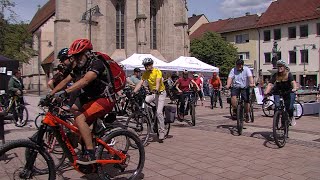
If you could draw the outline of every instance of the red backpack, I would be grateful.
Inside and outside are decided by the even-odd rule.
[[[100,52],[96,52],[97,55],[102,57],[107,63],[106,63],[108,67],[110,72],[112,72],[109,74],[113,77],[110,77],[110,79],[113,85],[114,91],[117,92],[121,90],[125,87],[126,83],[126,75],[124,70],[120,67],[118,63],[113,60],[106,54]]]

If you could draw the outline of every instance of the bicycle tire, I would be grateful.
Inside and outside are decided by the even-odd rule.
[[[276,111],[274,116],[273,119],[273,137],[276,144],[279,148],[283,148],[286,143],[287,136],[288,130],[288,121],[281,118],[285,118],[282,111]],[[282,135],[280,132],[278,135],[278,131],[280,131],[283,127],[283,131]],[[281,122],[282,121],[284,121],[285,122],[283,126]],[[285,111],[284,113],[286,113]],[[287,116],[288,118],[288,115]]]
[[[251,101],[250,106],[250,110],[249,108],[250,112],[249,114],[250,116],[251,121],[253,124],[254,120],[254,116],[253,105]]]
[[[51,147],[51,144],[53,140],[52,138],[54,138],[53,133],[53,132],[49,130],[47,131],[46,131],[43,138],[44,138],[44,143],[46,144],[42,147],[46,147],[47,152],[50,154],[51,157],[53,157],[50,152],[49,152],[48,147]],[[62,154],[61,158],[57,158],[54,160],[53,160],[55,168],[58,169],[62,166],[66,158],[66,154],[62,151],[52,150],[52,153],[57,154]],[[47,168],[43,169],[38,168],[35,164],[34,166],[34,170],[39,173],[43,174],[44,173],[48,173],[48,169]],[[36,132],[36,133],[32,135],[30,139],[34,140],[35,141],[37,140],[38,132]],[[28,155],[28,151],[26,151],[26,158]]]
[[[232,120],[236,120],[237,118],[235,115],[234,117],[232,105],[230,103],[229,109],[230,115]]]
[[[195,126],[196,122],[195,111],[195,105],[193,104],[191,104],[190,112],[191,116],[192,126]]]
[[[264,115],[268,117],[272,117],[274,116],[275,104],[273,100],[269,99],[268,99],[264,101],[263,102],[262,107],[263,113],[266,114]]]
[[[145,115],[143,115],[131,114],[128,118],[126,122],[126,127],[127,127],[134,130],[137,134],[141,141],[144,147],[146,145],[149,139],[151,131],[151,126],[150,121],[149,121],[147,116]],[[140,136],[142,135],[138,135],[138,131],[139,132],[143,133],[142,132],[144,128],[143,124],[146,124],[146,129],[147,131],[145,136],[143,137]],[[132,123],[136,125],[136,127],[130,126],[130,123],[132,119],[136,122]],[[143,125],[139,127],[143,129],[140,129],[138,127],[138,123],[140,123],[140,122],[139,119],[140,119],[142,119],[141,123]],[[138,148],[136,147],[135,147],[133,148]],[[140,118],[138,119],[135,118]]]
[[[110,144],[109,146],[111,146],[115,149],[121,151],[126,154],[130,150],[129,142],[135,142],[138,148],[133,150],[137,151],[139,151],[133,154],[127,154],[129,156],[133,155],[137,155],[140,157],[138,158],[131,158],[134,160],[138,160],[137,167],[134,171],[129,171],[128,173],[132,174],[128,179],[139,179],[139,175],[140,176],[144,166],[145,158],[145,152],[144,147],[138,136],[137,136],[133,133],[127,130],[123,129],[117,129],[109,132],[104,136],[102,138],[103,141]],[[110,179],[115,176],[116,176],[118,171],[126,175],[125,168],[119,170],[119,166],[123,166],[123,164],[99,164],[97,172],[98,176],[102,179]],[[113,156],[105,149],[103,145],[99,145],[96,152],[96,158],[97,160],[102,159],[117,159],[117,155]],[[123,136],[124,136],[127,144],[125,145],[124,149],[119,149],[116,147],[117,143],[118,143],[116,138]],[[105,165],[107,169],[103,169]],[[101,156],[106,155],[106,158]],[[128,162],[129,161],[125,161],[124,163]],[[130,167],[132,166],[126,166],[128,167],[126,168]],[[114,142],[111,144],[109,143]]]
[[[16,149],[21,148],[32,149],[36,151],[37,155],[36,159],[39,155],[39,154],[43,157],[47,167],[48,167],[48,179],[51,180],[55,180],[56,178],[56,171],[54,165],[54,163],[50,155],[41,147],[40,147],[35,143],[30,140],[25,139],[21,140],[18,140],[7,143],[0,148],[0,159],[1,167],[2,167],[4,171],[8,171],[13,170],[13,168],[19,168],[15,170],[14,171],[14,173],[8,172],[4,174],[15,176],[14,175],[15,172],[21,168],[16,163],[15,166],[10,166],[10,168],[4,168],[5,166],[2,161],[5,161],[4,157],[7,152]],[[20,158],[16,157],[19,154],[15,153],[15,157],[11,159],[9,161],[13,161],[14,158],[18,158],[20,163],[24,159],[30,160],[30,158],[23,157],[23,159],[19,159]],[[34,169],[32,169],[32,172],[29,172],[31,177],[37,175],[42,175],[35,172],[34,171],[33,173]],[[25,165],[23,165],[23,168],[25,168]],[[10,154],[7,155],[10,156]],[[21,170],[24,171],[24,170],[25,169]],[[20,152],[19,155],[21,154]]]
[[[35,125],[35,126],[38,130],[39,128],[42,123],[42,121],[45,116],[45,114],[41,113],[39,113],[35,119],[34,121]]]
[[[165,133],[165,138],[167,138],[169,134],[171,126],[171,124],[170,123],[166,123],[165,121],[164,125],[165,123],[165,131],[164,135]],[[159,133],[157,130],[157,135],[159,138]]]
[[[244,110],[243,105],[238,105],[237,108],[237,126],[238,134],[241,135],[242,135],[243,129],[244,114]]]
[[[303,106],[302,105],[299,101],[295,100],[295,104],[299,104],[297,105],[301,107],[301,114],[298,114],[298,112],[294,112],[295,119],[299,119],[303,116],[304,112]],[[294,110],[295,111],[297,111],[296,107]]]

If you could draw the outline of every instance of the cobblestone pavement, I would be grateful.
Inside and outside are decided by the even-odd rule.
[[[243,135],[239,136],[235,130],[236,122],[230,119],[228,105],[224,102],[225,108],[216,108],[212,110],[209,107],[208,101],[206,101],[204,106],[197,106],[196,111],[197,117],[196,122],[196,126],[192,127],[187,122],[176,122],[172,125],[169,137],[161,144],[154,142],[150,142],[146,148],[146,157],[145,166],[143,172],[144,179],[157,180],[175,179],[178,180],[207,179],[229,179],[246,180],[255,179],[266,180],[297,179],[302,180],[306,179],[311,180],[320,179],[320,131],[319,133],[320,121],[318,115],[314,116],[304,116],[297,121],[297,125],[290,128],[289,136],[289,140],[285,147],[280,149],[275,145],[272,139],[272,118],[264,117],[260,106],[255,105],[255,123],[246,123]],[[32,120],[27,127],[21,128],[17,128],[10,124],[5,125],[6,140],[9,141],[15,139],[28,137],[35,132],[34,126]],[[94,179],[89,176],[85,176],[69,168],[63,171],[58,177],[60,179]],[[25,98],[30,104],[28,107],[31,120],[39,111],[36,107],[39,97],[30,95]]]

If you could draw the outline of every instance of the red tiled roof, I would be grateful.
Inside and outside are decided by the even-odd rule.
[[[57,0],[50,0],[40,9],[39,9],[31,21],[28,27],[28,31],[31,33],[33,33],[50,18],[55,14],[55,1]]]
[[[203,16],[205,15],[203,14],[199,15],[194,15],[188,18],[188,27],[189,29]]]
[[[231,18],[208,23],[201,25],[195,32],[190,35],[190,39],[200,38],[205,32],[212,32],[225,33],[230,32],[243,30],[250,29],[255,27],[257,22],[258,22],[259,16],[255,14],[253,15],[248,15],[236,18]]]
[[[41,63],[42,64],[49,64],[53,62],[54,60],[54,51],[48,55]]]
[[[259,22],[257,24],[256,28],[270,26],[276,25],[295,22],[307,20],[315,19],[320,17],[320,11],[316,9],[320,8],[320,0],[278,0],[271,3],[271,4],[266,11],[260,18]]]

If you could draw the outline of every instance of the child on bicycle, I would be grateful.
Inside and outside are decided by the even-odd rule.
[[[280,106],[280,94],[283,95],[284,102],[287,113],[288,111],[290,121],[291,121],[292,126],[296,124],[293,114],[295,97],[295,93],[297,89],[296,81],[295,81],[291,72],[286,62],[282,60],[278,60],[277,63],[277,72],[273,75],[268,84],[264,93],[267,97],[270,93],[272,89],[272,91],[274,96],[275,105],[276,109]],[[285,93],[286,94],[281,94],[281,93]]]

